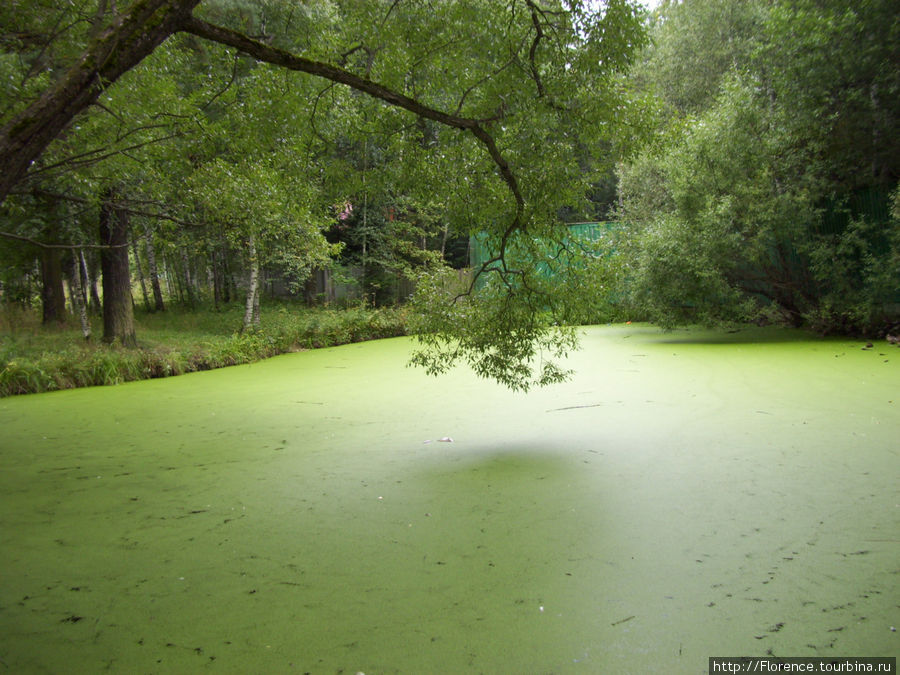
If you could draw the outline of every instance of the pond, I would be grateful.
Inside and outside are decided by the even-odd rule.
[[[8,672],[235,673],[705,673],[709,656],[889,656],[897,654],[900,408],[900,350],[887,344],[821,339],[782,329],[668,333],[636,325],[586,328],[572,381],[527,395],[511,393],[462,369],[438,380],[405,366],[412,343],[403,338],[281,356],[261,363],[161,380],[0,400],[0,531],[4,562],[0,585],[0,662]]]

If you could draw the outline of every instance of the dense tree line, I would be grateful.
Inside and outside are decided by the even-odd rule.
[[[663,324],[701,320],[778,320],[831,332],[880,332],[897,320],[900,301],[900,225],[896,187],[900,170],[900,138],[896,132],[900,105],[900,17],[890,0],[850,3],[828,0],[694,0],[664,4],[653,29],[654,41],[631,74],[640,87],[654,94],[655,135],[620,168],[621,218],[629,224],[623,247],[631,300],[645,315]]]

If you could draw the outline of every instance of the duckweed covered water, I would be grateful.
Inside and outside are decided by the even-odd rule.
[[[709,656],[893,656],[898,652],[898,449],[900,445],[900,349],[847,341],[821,341],[783,330],[662,333],[646,326],[587,328],[572,382],[526,395],[514,394],[463,371],[435,380],[405,366],[411,343],[397,339],[283,356],[257,364],[169,379],[0,400],[0,533],[4,562],[0,578],[0,669],[10,672],[227,673],[705,673]]]

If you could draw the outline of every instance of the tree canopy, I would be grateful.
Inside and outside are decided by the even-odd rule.
[[[828,331],[877,332],[895,320],[900,291],[900,224],[890,216],[889,204],[899,173],[896,122],[900,108],[900,76],[897,69],[899,24],[894,3],[877,1],[855,4],[813,0],[746,1],[728,0],[696,0],[666,5],[653,32],[654,41],[633,73],[658,98],[657,134],[620,169],[621,219],[630,223],[628,249],[632,301],[652,319],[665,324],[703,320],[783,320]]]
[[[115,193],[121,212],[140,218],[149,211],[183,228],[209,221],[249,236],[253,231],[281,241],[280,252],[302,245],[314,261],[323,245],[311,239],[286,241],[277,231],[298,233],[301,220],[320,236],[327,205],[347,200],[351,181],[335,167],[348,163],[341,150],[373,137],[392,168],[381,186],[416,223],[426,216],[461,234],[485,230],[497,255],[476,274],[491,277],[486,292],[428,282],[442,277],[438,268],[428,270],[418,293],[423,347],[415,360],[437,373],[459,359],[470,361],[479,373],[518,388],[528,388],[540,348],[559,355],[572,345],[571,335],[556,326],[563,321],[529,266],[510,252],[553,242],[566,246],[557,219],[562,208],[584,208],[594,166],[611,165],[610,148],[629,133],[622,125],[627,96],[620,77],[645,39],[642,8],[630,0],[589,3],[578,0],[458,0],[345,2],[326,0],[292,3],[270,0],[142,0],[116,5],[99,0],[60,3],[17,0],[4,10],[2,35],[9,99],[0,119],[0,159],[6,168],[0,186],[7,214],[41,192],[98,203]],[[21,232],[14,217],[6,233],[40,243],[78,243],[59,232]],[[533,381],[557,380],[561,372],[546,362]],[[264,180],[251,200],[245,185]]]

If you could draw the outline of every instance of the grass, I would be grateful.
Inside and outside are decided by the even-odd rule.
[[[164,377],[252,362],[282,353],[344,344],[406,334],[405,312],[401,309],[374,309],[362,307],[343,309],[311,308],[283,303],[263,307],[260,329],[240,334],[243,307],[235,305],[216,311],[205,309],[194,311],[178,308],[154,314],[136,310],[135,321],[139,345],[137,350],[101,344],[102,325],[98,316],[92,318],[92,340],[85,342],[74,318],[66,327],[48,328],[41,325],[40,318],[35,312],[7,306],[0,310],[0,397]]]

